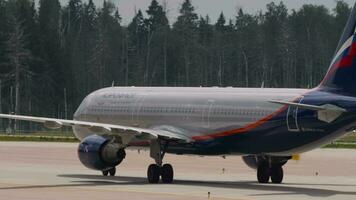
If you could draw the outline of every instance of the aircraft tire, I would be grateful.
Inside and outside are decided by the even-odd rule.
[[[116,168],[114,167],[109,170],[108,171],[110,175],[111,176],[115,176],[116,172]]]
[[[102,175],[104,176],[108,176],[109,172],[108,170],[104,170],[103,172],[102,170]]]
[[[283,170],[282,166],[272,166],[271,171],[271,179],[272,183],[278,184],[282,183],[284,174],[283,171]]]
[[[259,183],[267,183],[269,182],[270,174],[270,169],[267,165],[261,164],[263,165],[258,166],[257,173],[257,178]]]
[[[157,183],[159,182],[160,174],[160,167],[156,164],[153,164],[149,165],[147,172],[147,178],[149,183]]]
[[[173,181],[174,173],[172,165],[168,164],[164,164],[161,168],[160,175],[161,173],[162,182],[165,183],[172,183]]]

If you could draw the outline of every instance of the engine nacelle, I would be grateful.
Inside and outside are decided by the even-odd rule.
[[[121,149],[116,145],[110,142],[110,139],[100,136],[96,135],[92,135],[87,137],[79,144],[78,151],[78,157],[82,164],[88,168],[96,170],[105,170],[109,169],[118,165],[122,162],[126,155],[124,149]]]
[[[242,158],[245,164],[249,167],[253,169],[257,169],[258,167],[258,160],[257,156],[249,155],[247,156],[243,156]]]
[[[242,158],[245,164],[249,167],[253,169],[257,169],[260,164],[266,163],[270,163],[273,165],[277,165],[282,166],[286,164],[288,160],[289,160],[293,157],[289,156],[284,157],[268,156],[264,156],[250,155],[246,155],[248,156],[243,156]]]

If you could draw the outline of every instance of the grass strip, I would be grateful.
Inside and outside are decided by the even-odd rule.
[[[356,143],[339,143],[335,142],[337,143],[332,143],[325,146],[322,148],[332,148],[347,149],[356,149]]]
[[[48,136],[30,135],[0,135],[0,141],[22,141],[41,142],[78,142],[80,141],[76,138],[71,136]]]

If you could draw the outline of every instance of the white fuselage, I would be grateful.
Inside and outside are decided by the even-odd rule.
[[[85,98],[75,114],[74,119],[93,122],[116,124],[145,128],[158,129],[164,129],[192,137],[242,127],[259,120],[269,115],[283,106],[271,103],[268,100],[276,100],[289,101],[304,94],[308,91],[304,89],[279,89],[257,88],[190,88],[182,87],[178,88],[164,87],[111,87],[98,90],[90,94]],[[80,127],[74,127],[75,134],[80,140],[92,134],[88,129]]]

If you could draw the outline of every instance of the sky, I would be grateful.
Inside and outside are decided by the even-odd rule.
[[[196,12],[200,15],[204,16],[209,15],[213,21],[217,21],[216,20],[222,11],[228,19],[234,17],[236,13],[237,8],[243,8],[245,12],[250,13],[255,13],[260,10],[265,10],[266,4],[267,4],[273,1],[278,3],[282,0],[192,0],[192,5],[196,8]],[[123,24],[126,25],[130,22],[133,17],[136,10],[141,9],[142,11],[146,11],[151,1],[152,0],[110,0],[117,5],[118,5],[120,14],[123,20]],[[324,5],[330,9],[335,8],[335,0],[283,0],[283,1],[289,10],[294,9],[298,9],[304,4],[309,4]],[[180,6],[184,0],[156,0],[160,2],[167,1],[167,15],[171,23],[175,21],[178,15]],[[94,0],[94,1],[98,7],[101,7],[103,0]],[[343,0],[350,5],[354,5],[354,0]],[[69,0],[60,0],[62,5],[65,5]]]

